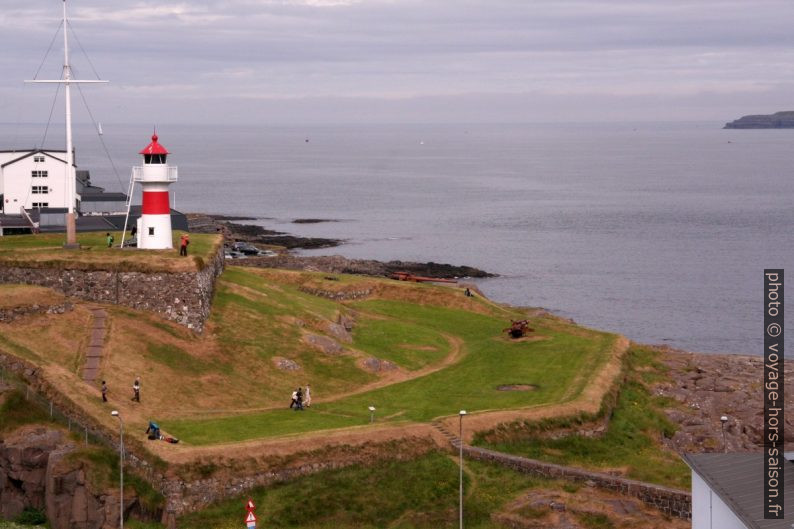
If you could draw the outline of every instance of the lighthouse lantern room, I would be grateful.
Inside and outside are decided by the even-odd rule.
[[[168,150],[158,142],[158,137],[155,133],[152,137],[152,142],[139,153],[144,157],[142,166],[133,167],[133,173],[132,178],[134,182],[140,182],[142,189],[142,206],[141,215],[137,222],[137,247],[143,249],[173,249],[169,189],[170,184],[177,181],[177,167],[168,166],[167,162]]]

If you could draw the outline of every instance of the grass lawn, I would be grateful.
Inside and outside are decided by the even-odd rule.
[[[22,306],[37,305],[52,305],[64,302],[64,296],[50,289],[42,287],[28,285],[6,284],[0,284],[0,309],[7,309]]]
[[[78,242],[82,245],[80,250],[64,250],[65,233],[50,233],[30,235],[16,235],[0,237],[0,264],[44,268],[65,268],[140,271],[191,271],[202,268],[204,263],[212,256],[221,243],[221,236],[213,234],[191,234],[189,250],[191,258],[187,259],[178,257],[179,239],[183,232],[177,230],[173,232],[174,250],[155,250],[119,249],[122,233],[117,231],[112,233],[115,239],[114,248],[107,248],[105,232],[88,232],[78,233]]]
[[[648,347],[634,346],[627,356],[628,379],[622,388],[607,431],[601,438],[589,438],[574,434],[558,439],[545,439],[533,432],[517,430],[503,434],[507,438],[501,442],[484,442],[481,437],[474,443],[496,450],[565,465],[574,465],[598,469],[624,469],[629,478],[685,489],[690,489],[690,471],[677,454],[661,445],[659,439],[673,434],[676,427],[663,415],[662,408],[676,405],[667,399],[653,396],[648,389],[648,384],[665,375],[665,367],[655,359],[655,352]]]
[[[244,504],[250,498],[254,501],[260,526],[270,528],[334,528],[379,529],[389,527],[428,529],[453,526],[458,520],[458,467],[456,461],[441,453],[432,453],[408,462],[383,461],[369,465],[321,472],[286,483],[256,489],[239,498],[221,502],[207,509],[180,517],[180,527],[184,529],[237,529],[245,515]],[[521,491],[549,483],[496,466],[467,461],[465,480],[465,507],[466,527],[474,529],[500,528],[489,520],[491,515]]]
[[[614,340],[613,335],[560,324],[556,319],[539,319],[532,323],[537,333],[547,338],[535,341],[514,342],[502,337],[506,317],[391,300],[370,300],[348,305],[360,315],[382,318],[389,326],[368,321],[354,343],[371,350],[394,351],[394,344],[406,339],[399,329],[400,324],[418,331],[414,343],[430,344],[442,350],[441,334],[452,336],[461,344],[460,360],[430,374],[325,403],[317,402],[306,412],[294,412],[286,408],[287,398],[283,409],[256,413],[207,419],[163,420],[163,428],[190,444],[209,444],[335,428],[366,425],[369,421],[368,405],[376,406],[378,422],[416,421],[423,422],[451,414],[462,408],[473,411],[517,408],[564,401],[575,398],[601,363]],[[499,391],[497,387],[505,384],[527,384],[537,387],[534,391]],[[439,351],[427,350],[426,354],[435,358]],[[312,380],[315,398],[321,396]],[[368,328],[379,332],[366,334]]]

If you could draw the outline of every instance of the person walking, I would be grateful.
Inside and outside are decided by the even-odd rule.
[[[106,232],[106,237],[107,247],[110,248],[112,247],[114,240],[114,238],[112,234],[108,232],[107,234]]]
[[[303,406],[303,396],[302,389],[298,386],[296,393],[296,404],[295,411],[303,411],[304,407]]]
[[[305,388],[304,399],[304,403],[305,407],[310,407],[311,403],[311,392],[309,384],[307,384]]]
[[[103,380],[101,384],[101,390],[102,398],[103,402],[108,402],[107,397],[108,388],[106,383],[107,382]]]
[[[136,377],[132,387],[133,387],[134,394],[131,400],[135,401],[140,403],[140,377]]]
[[[296,390],[292,392],[290,408],[291,410],[297,403],[297,390]]]
[[[190,243],[188,234],[184,234],[181,236],[180,243],[180,256],[187,256],[187,247]]]

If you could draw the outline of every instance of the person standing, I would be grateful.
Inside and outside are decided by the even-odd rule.
[[[134,394],[131,400],[138,402],[140,402],[140,377],[136,377],[132,387],[133,387]]]
[[[189,244],[189,235],[184,233],[181,237],[180,242],[180,256],[187,256],[187,247]]]
[[[101,390],[102,398],[103,402],[108,402],[107,397],[108,388],[106,383],[107,382],[103,380],[101,386]]]
[[[114,240],[114,238],[112,234],[108,232],[107,234],[106,232],[106,237],[107,247],[110,248],[112,247]]]
[[[296,404],[295,411],[301,411],[304,409],[303,406],[303,396],[302,389],[298,386],[296,393]]]
[[[136,236],[137,232],[137,225],[133,225],[131,231],[131,237],[133,238]]]
[[[311,392],[309,384],[307,384],[305,388],[304,399],[304,404],[306,407],[310,407],[311,403]]]

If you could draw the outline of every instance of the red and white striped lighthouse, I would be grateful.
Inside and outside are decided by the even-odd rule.
[[[168,249],[173,248],[170,210],[169,185],[177,180],[177,167],[169,167],[166,160],[169,153],[165,147],[158,143],[158,136],[154,133],[151,143],[139,153],[144,156],[143,166],[133,167],[133,180],[141,183],[142,189],[142,213],[137,222],[137,247],[144,249]]]

